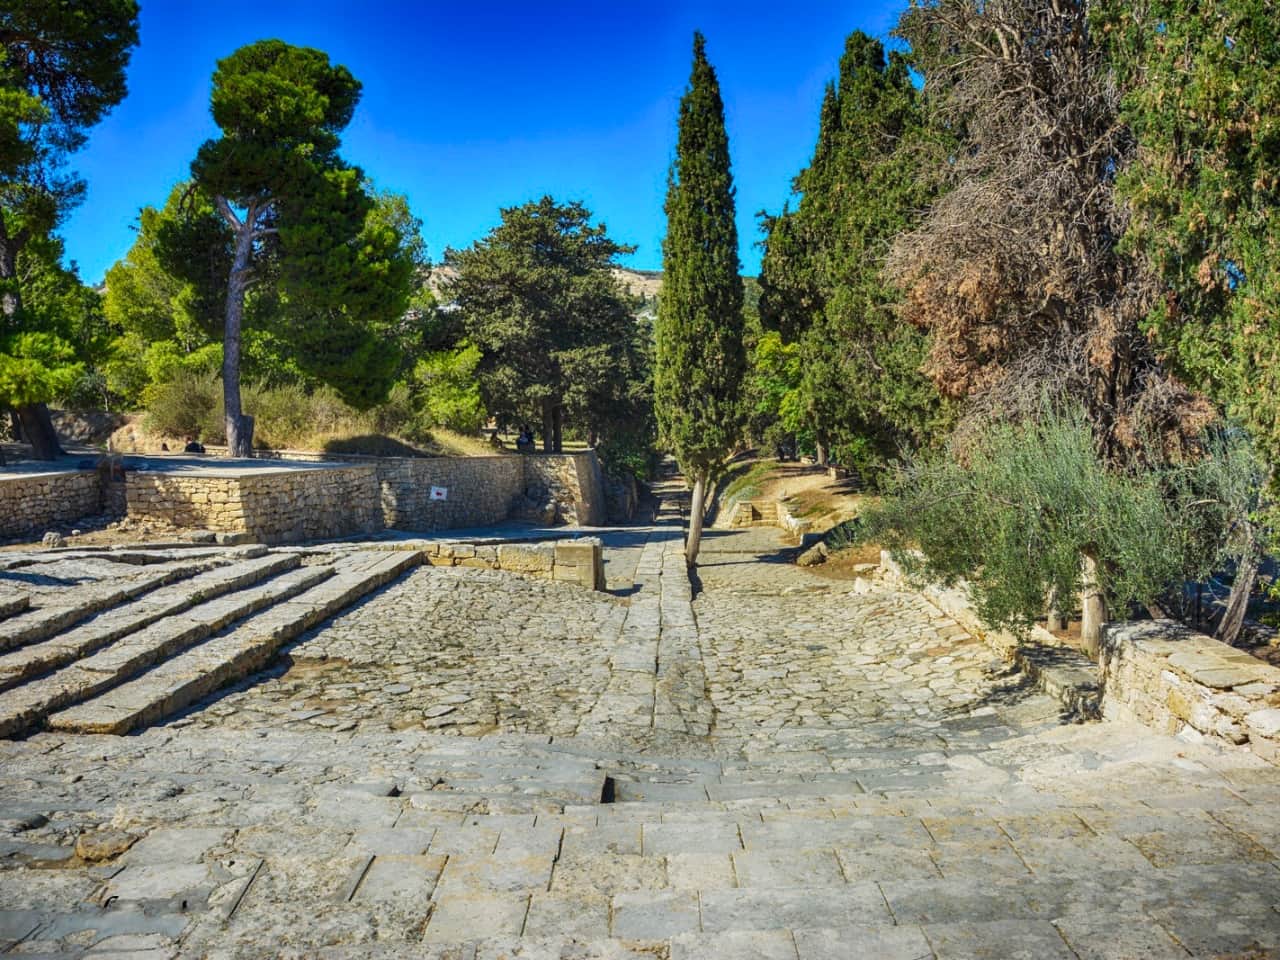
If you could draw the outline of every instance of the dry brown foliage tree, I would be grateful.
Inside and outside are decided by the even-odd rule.
[[[916,229],[897,238],[887,266],[903,293],[903,318],[931,334],[932,347],[924,369],[946,397],[971,397],[969,424],[1040,410],[1045,396],[1082,403],[1093,425],[1100,452],[1110,462],[1122,461],[1155,438],[1171,453],[1214,417],[1211,407],[1165,374],[1138,326],[1156,287],[1138,263],[1116,251],[1126,223],[1114,196],[1114,176],[1132,151],[1131,137],[1119,117],[1119,94],[1091,37],[1086,3],[1068,0],[914,0],[899,24],[898,34],[910,44],[925,78],[924,98],[932,122],[956,135],[961,145],[940,172],[949,187]]]

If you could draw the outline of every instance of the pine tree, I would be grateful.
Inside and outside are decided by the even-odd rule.
[[[665,208],[668,222],[663,247],[664,275],[656,329],[655,397],[661,440],[694,484],[685,558],[694,564],[699,548],[707,487],[740,437],[742,418],[739,391],[747,369],[743,339],[743,284],[740,278],[734,196],[722,100],[716,75],[705,55],[705,37],[695,32],[691,82],[680,104],[676,158],[670,170]]]
[[[270,40],[247,45],[219,63],[213,79],[212,113],[223,135],[202,145],[192,166],[193,181],[212,199],[233,235],[233,255],[227,283],[223,341],[223,384],[228,454],[243,457],[252,455],[252,420],[242,415],[240,388],[240,353],[246,293],[264,274],[261,262],[283,246],[293,247],[300,259],[314,261],[323,255],[322,247],[334,248],[357,231],[367,207],[358,170],[344,166],[337,154],[340,131],[349,123],[360,92],[360,85],[344,67],[332,66],[323,52]]]
[[[561,451],[565,421],[575,422],[586,435],[613,410],[625,416],[625,392],[634,363],[632,306],[613,273],[617,257],[635,249],[614,241],[581,202],[561,203],[546,195],[535,201],[501,210],[502,223],[466,250],[446,250],[445,263],[457,273],[444,292],[461,314],[466,335],[482,351],[477,371],[486,409],[501,422],[518,424],[541,423],[545,452]]]
[[[125,68],[138,37],[138,8],[135,0],[87,0],[77,3],[32,2],[0,4],[0,407],[12,410],[39,459],[54,459],[61,451],[45,404],[78,376],[77,344],[66,339],[39,311],[26,309],[19,259],[28,245],[46,242],[68,212],[84,198],[85,182],[66,170],[67,159],[87,140],[87,131],[126,95]]]

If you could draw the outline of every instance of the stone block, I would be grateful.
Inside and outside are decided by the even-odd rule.
[[[501,570],[529,573],[551,573],[555,559],[554,547],[546,544],[503,544],[498,547],[498,564]]]
[[[1280,734],[1280,708],[1273,707],[1258,710],[1248,713],[1245,717],[1245,722],[1250,730],[1264,737],[1275,737]]]
[[[554,579],[577,583],[587,589],[596,590],[605,590],[605,580],[603,568],[603,550],[601,542],[598,538],[582,538],[577,540],[559,541],[555,544],[554,553],[555,566],[553,575]]]

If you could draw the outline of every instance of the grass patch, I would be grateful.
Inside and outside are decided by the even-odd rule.
[[[726,474],[724,491],[720,499],[725,508],[735,503],[760,497],[762,493],[761,483],[773,472],[775,465],[773,461],[745,461],[740,465],[733,465]]]

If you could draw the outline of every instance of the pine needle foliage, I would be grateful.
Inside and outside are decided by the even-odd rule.
[[[706,478],[716,472],[739,439],[743,420],[739,391],[747,369],[743,338],[743,294],[735,219],[735,197],[721,95],[715,72],[705,56],[705,37],[696,32],[690,85],[680,103],[677,154],[669,173],[666,202],[667,230],[663,245],[663,288],[657,315],[655,396],[662,445],[673,453],[682,470],[691,478]]]

